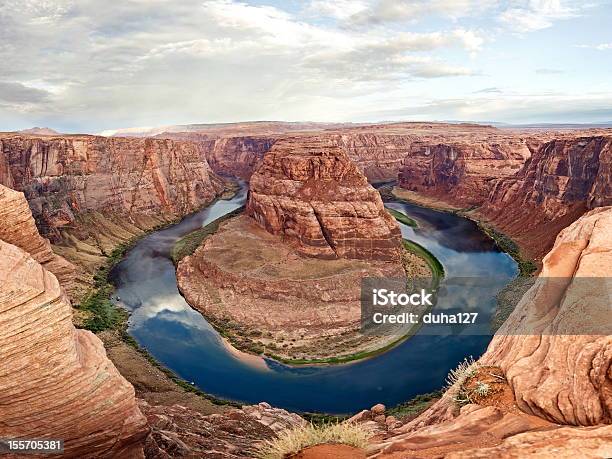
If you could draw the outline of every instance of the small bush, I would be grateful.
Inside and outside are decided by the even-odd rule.
[[[260,459],[284,459],[289,455],[294,454],[308,447],[324,444],[341,444],[351,446],[358,448],[365,448],[368,444],[368,440],[372,434],[370,430],[361,425],[350,423],[338,423],[319,426],[310,425],[289,430],[282,432],[276,439],[267,441],[260,447],[254,456]]]
[[[446,381],[448,390],[455,390],[460,388],[466,381],[466,380],[475,375],[479,364],[475,362],[472,356],[471,356],[463,361],[454,369],[450,371],[447,377]]]
[[[485,397],[488,396],[491,391],[491,386],[487,383],[479,381],[478,381],[473,391],[475,394],[481,397]]]

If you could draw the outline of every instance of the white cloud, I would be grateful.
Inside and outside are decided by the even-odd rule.
[[[581,48],[594,49],[599,51],[603,51],[612,49],[612,43],[599,43],[601,44],[593,45],[577,45],[575,46]]]
[[[349,22],[353,25],[372,25],[396,22],[411,21],[423,19],[428,16],[433,15],[448,17],[455,20],[462,17],[469,16],[477,16],[495,5],[498,0],[382,0],[378,0],[369,7],[352,15]]]
[[[61,130],[87,130],[96,132],[121,126],[158,125],[266,119],[348,120],[366,107],[374,113],[380,106],[393,107],[408,98],[418,106],[432,90],[459,96],[492,86],[509,87],[510,83],[490,79],[499,61],[492,62],[487,49],[503,38],[487,22],[506,10],[523,9],[550,22],[583,12],[576,4],[514,1],[505,10],[494,0],[425,1],[409,0],[313,0],[289,11],[281,1],[272,6],[244,0],[127,0],[111,4],[102,0],[4,0],[0,19],[0,121],[8,128],[25,119],[31,125],[51,125]],[[534,67],[520,70],[533,74]],[[385,99],[392,91],[395,100]],[[542,61],[542,67],[556,64]],[[443,78],[457,78],[450,83]]]
[[[365,11],[369,6],[366,1],[352,0],[311,0],[305,9],[305,14],[317,17],[329,17],[342,20],[346,20],[352,16]]]
[[[529,1],[520,2],[520,6],[514,6],[503,11],[500,15],[498,19],[514,32],[521,33],[525,33],[539,30],[551,27],[555,21],[569,19],[578,16],[582,7],[575,5],[570,6],[559,0],[527,0]]]

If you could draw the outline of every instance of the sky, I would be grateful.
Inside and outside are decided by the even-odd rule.
[[[309,0],[303,1],[169,0],[0,0],[0,132],[44,125],[63,132],[95,133],[118,128],[261,120],[355,122],[435,120],[490,121],[512,123],[587,123],[612,121],[612,1],[512,0]]]

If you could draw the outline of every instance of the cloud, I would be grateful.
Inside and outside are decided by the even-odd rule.
[[[496,0],[483,0],[479,1],[471,0],[378,0],[369,7],[358,12],[349,17],[349,24],[355,26],[367,26],[418,20],[430,15],[449,17],[455,19],[467,16],[471,16],[480,14],[492,6],[496,4]]]
[[[352,0],[311,0],[304,10],[306,14],[315,17],[329,17],[342,20],[346,20],[356,14],[363,12],[368,8],[368,4],[366,1]]]
[[[534,70],[536,74],[544,75],[548,75],[561,74],[565,73],[563,70],[550,68],[538,68]]]
[[[312,0],[308,2],[284,2],[236,0],[127,0],[110,4],[102,0],[3,0],[0,23],[0,120],[7,129],[46,124],[64,132],[76,130],[94,132],[121,127],[269,119],[349,120],[365,111],[377,113],[381,106],[394,108],[409,100],[418,108],[439,93],[460,101],[467,94],[469,100],[478,88],[511,87],[498,58],[505,37],[494,22],[497,15],[513,8],[541,14],[549,22],[584,12],[576,3],[514,1],[506,8],[495,0],[430,0]],[[603,66],[591,71],[593,83],[602,85]],[[520,67],[522,74],[532,74],[540,64]],[[528,87],[541,77],[517,81],[517,86]],[[491,100],[501,94],[490,91]]]
[[[496,87],[487,87],[489,88],[485,88],[472,92],[475,94],[479,94],[498,93],[502,93],[504,92],[500,89]]]
[[[44,90],[27,86],[19,82],[0,81],[0,104],[2,102],[13,105],[22,104],[35,104],[47,101],[50,95],[50,93]]]
[[[446,120],[450,119],[470,121],[496,121],[512,123],[567,122],[602,122],[612,120],[612,95],[595,93],[586,95],[566,94],[549,95],[509,93],[502,96],[497,94],[493,97],[482,96],[441,99],[432,99],[422,104],[403,108],[381,111],[374,115],[379,119],[400,119],[415,120],[431,119]]]
[[[498,20],[503,23],[511,30],[517,33],[525,33],[548,28],[552,26],[555,21],[570,19],[579,16],[584,6],[577,4],[570,6],[560,0],[530,0],[526,1],[522,1],[520,6],[514,6],[505,10],[499,15]]]
[[[594,49],[600,51],[611,50],[612,48],[612,43],[599,43],[601,44],[593,45],[576,45],[576,47],[581,48]]]

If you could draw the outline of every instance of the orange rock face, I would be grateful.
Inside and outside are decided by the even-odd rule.
[[[68,287],[71,283],[75,269],[73,265],[52,251],[49,241],[40,236],[36,227],[26,200],[23,194],[0,185],[0,240],[8,241],[30,254],[33,258],[56,276],[64,286]]]
[[[0,373],[0,404],[1,408],[0,438],[59,438],[65,440],[65,457],[142,457],[142,442],[148,431],[145,419],[137,408],[133,387],[121,377],[113,365],[107,358],[101,341],[91,332],[75,329],[71,322],[72,313],[70,305],[56,278],[22,249],[0,240],[0,359],[2,366]]]
[[[495,181],[483,207],[479,212],[487,218],[495,222],[496,226],[514,236],[537,256],[542,256],[550,249],[555,234],[575,220],[587,210],[612,204],[612,136],[608,135],[587,136],[574,136],[553,140],[542,145],[514,176]]]
[[[403,162],[399,177],[399,185],[406,189],[444,198],[465,207],[482,204],[488,193],[492,180],[512,176],[532,154],[528,144],[524,139],[495,139],[483,141],[468,139],[439,143],[428,141],[420,141],[413,143]]]
[[[110,138],[91,136],[52,136],[38,137],[10,134],[5,134],[0,137],[0,178],[5,184],[25,193],[36,222],[45,235],[52,237],[58,236],[58,228],[73,223],[80,213],[94,211],[128,215],[139,214],[177,217],[196,210],[211,201],[224,187],[208,165],[202,146],[195,143],[156,139],[122,138]],[[7,168],[1,164],[9,165],[11,183],[3,171]]]
[[[378,192],[369,185],[366,178],[342,150],[331,142],[316,138],[296,138],[278,141],[266,155],[251,178],[249,195],[246,212],[270,233],[282,235],[295,243],[303,254],[323,258],[356,258],[386,260],[399,260],[401,237],[397,223],[385,210]]]
[[[536,283],[525,295],[509,318],[500,329],[479,361],[480,365],[499,367],[505,376],[512,403],[492,406],[480,402],[464,406],[458,415],[452,392],[448,390],[443,398],[415,420],[402,427],[393,435],[373,447],[376,457],[394,458],[419,457],[505,457],[575,457],[578,451],[582,457],[609,457],[612,453],[612,337],[610,332],[609,269],[612,263],[612,207],[599,207],[589,212],[559,234],[552,250],[543,260],[543,269]]]

